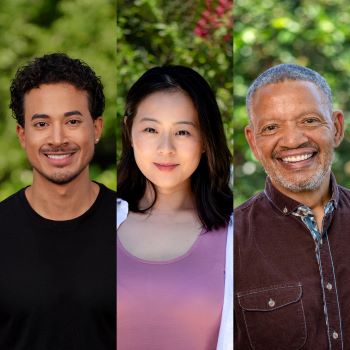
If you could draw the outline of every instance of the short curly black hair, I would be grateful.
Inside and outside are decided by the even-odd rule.
[[[41,84],[51,84],[63,82],[69,83],[78,89],[83,91],[87,91],[88,95],[88,104],[90,113],[93,119],[95,119],[103,114],[105,103],[105,99],[103,91],[103,86],[100,79],[90,67],[84,61],[77,59],[73,59],[63,53],[52,53],[36,58],[27,64],[19,68],[11,84],[10,90],[11,96],[11,101],[9,107],[11,108],[13,117],[16,119],[18,124],[24,127],[24,98],[25,94],[34,88],[38,88]]]

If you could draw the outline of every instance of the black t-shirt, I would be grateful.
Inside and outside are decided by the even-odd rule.
[[[89,210],[79,217],[72,220],[62,221],[54,221],[43,218],[32,209],[25,196],[23,189],[0,203],[0,350],[115,350],[115,221],[116,193],[100,184],[100,191],[95,202]]]

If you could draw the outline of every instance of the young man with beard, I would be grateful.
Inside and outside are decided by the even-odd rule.
[[[235,209],[235,342],[237,349],[350,349],[350,236],[347,227],[350,223],[350,192],[337,184],[331,169],[333,150],[341,143],[344,132],[344,118],[342,112],[333,110],[331,91],[326,81],[316,71],[296,65],[283,64],[271,68],[258,77],[250,87],[247,97],[247,106],[250,122],[245,131],[247,140],[255,156],[262,164],[267,174],[265,190]]]
[[[17,121],[17,133],[21,144],[33,169],[33,183],[2,202],[0,206],[0,349],[23,350],[115,349],[115,192],[89,179],[89,165],[102,132],[102,115],[104,108],[103,88],[100,80],[89,66],[77,59],[72,59],[63,54],[50,54],[36,59],[19,69],[11,86],[11,108]]]

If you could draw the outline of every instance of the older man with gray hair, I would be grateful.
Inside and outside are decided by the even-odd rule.
[[[350,349],[350,237],[346,228],[350,223],[350,191],[338,185],[331,169],[334,148],[341,143],[344,133],[344,118],[342,112],[333,110],[331,90],[323,77],[312,69],[292,64],[282,64],[270,68],[259,76],[250,87],[246,98],[249,123],[245,130],[246,138],[252,151],[267,173],[265,190],[251,198],[235,210],[235,344],[237,349],[273,350],[286,349]]]

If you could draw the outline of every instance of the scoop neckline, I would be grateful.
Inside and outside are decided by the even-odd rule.
[[[190,256],[195,249],[199,243],[203,235],[206,231],[205,227],[202,227],[200,232],[196,239],[187,251],[181,255],[178,256],[174,258],[165,260],[150,260],[141,258],[131,253],[125,248],[119,237],[117,232],[117,245],[126,256],[135,261],[138,262],[145,264],[156,265],[163,265],[176,263],[183,260],[187,257]]]

